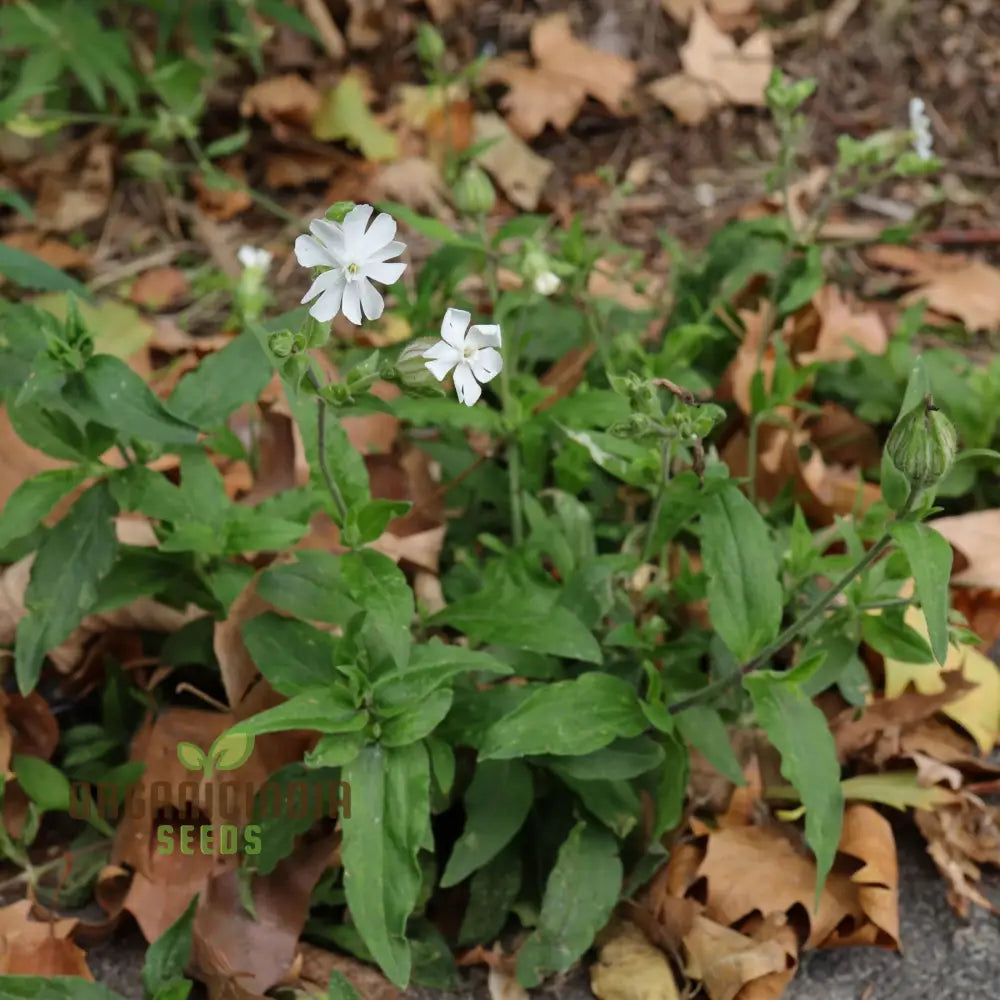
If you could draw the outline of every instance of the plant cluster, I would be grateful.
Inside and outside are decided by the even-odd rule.
[[[489,232],[483,178],[464,174],[465,224],[455,229],[396,205],[336,205],[295,242],[297,261],[312,273],[307,317],[262,319],[270,260],[246,248],[236,302],[241,331],[161,399],[121,360],[99,352],[76,307],[63,322],[27,303],[0,304],[0,384],[11,425],[25,442],[67,465],[23,482],[0,515],[0,563],[34,557],[11,660],[20,693],[36,690],[47,657],[86,616],[122,608],[142,595],[203,613],[152,651],[165,664],[191,667],[201,689],[219,691],[211,631],[249,586],[274,608],[243,623],[242,641],[278,703],[244,719],[230,732],[257,737],[303,729],[315,737],[296,773],[305,782],[349,784],[352,814],[341,818],[341,868],[320,885],[307,932],[375,962],[394,983],[448,984],[452,946],[493,941],[514,915],[527,933],[517,957],[518,980],[527,988],[568,967],[589,947],[619,901],[634,894],[664,862],[664,836],[682,820],[691,746],[736,784],[743,780],[727,727],[759,727],[782,756],[782,804],[798,807],[821,885],[836,853],[846,792],[827,722],[812,697],[833,686],[855,705],[865,697],[862,643],[887,656],[943,661],[949,644],[971,640],[949,607],[950,546],[924,523],[936,500],[982,490],[1000,419],[997,367],[956,382],[949,351],[918,353],[919,309],[909,312],[886,352],[829,364],[792,359],[778,333],[827,281],[818,229],[837,201],[884,178],[934,169],[919,118],[909,132],[842,141],[829,182],[803,226],[789,214],[726,226],[697,261],[678,256],[668,297],[640,311],[591,292],[594,271],[629,253],[579,222],[560,232],[545,217],[519,216]],[[848,402],[889,432],[879,477],[883,499],[814,531],[790,488],[765,502],[754,491],[759,436],[822,396]],[[449,522],[439,611],[421,605],[405,569],[370,546],[411,504],[373,495],[364,459],[349,443],[341,418],[380,411],[435,433],[424,442],[463,517]],[[70,780],[127,784],[138,776],[126,753],[139,708],[155,712],[163,696],[142,691],[109,664],[98,718],[63,730],[60,768],[20,756],[12,768],[32,804],[20,838],[0,832],[0,847],[40,894],[53,893],[31,853],[44,813],[67,810]],[[252,505],[231,500],[212,456],[254,459],[226,421],[258,396],[278,370],[312,470],[309,483]],[[748,476],[736,478],[718,451],[734,412],[712,395],[742,333],[735,298],[767,308],[751,390]],[[330,321],[340,312],[355,325],[380,319],[385,303],[378,282],[419,337],[402,348],[360,352],[331,341]],[[808,85],[774,77],[768,96],[786,142],[773,181],[788,199]],[[462,884],[469,899],[455,940],[445,940],[427,916],[437,891]],[[274,817],[249,874],[272,871],[306,827]],[[6,45],[27,45],[50,24],[40,3],[6,7]],[[108,80],[139,102],[113,46],[81,81],[99,106]],[[183,965],[165,943],[151,952],[147,987],[158,997],[175,996]],[[397,219],[439,244],[419,268],[398,260]],[[340,551],[295,548],[319,513],[338,526]],[[97,816],[73,846],[99,861],[113,831]],[[120,540],[115,519],[128,512],[149,521],[155,545]],[[19,67],[19,93],[66,70],[58,61]],[[86,892],[97,870],[84,864],[58,892]],[[546,372],[575,358],[579,377],[554,387]],[[185,73],[162,66],[152,74],[154,88],[177,85]],[[176,482],[153,467],[166,454],[180,457]],[[926,638],[903,620],[913,602],[926,618]],[[403,391],[388,402],[369,391],[380,380]],[[167,943],[190,936],[193,903]],[[183,134],[164,97],[162,128]],[[322,355],[336,360],[339,377],[327,381]],[[48,515],[69,496],[73,502],[54,525]]]

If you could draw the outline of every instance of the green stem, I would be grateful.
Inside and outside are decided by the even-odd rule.
[[[827,591],[806,610],[803,615],[784,630],[751,660],[741,666],[740,670],[708,685],[697,692],[672,704],[669,709],[670,714],[677,714],[694,705],[710,699],[727,689],[747,675],[761,669],[764,665],[824,612],[829,605],[859,576],[875,562],[889,546],[892,540],[891,532],[886,531],[872,547]],[[912,509],[914,498],[911,494],[911,499],[895,520],[904,520]]]
[[[670,468],[672,456],[673,438],[665,437],[663,441],[661,452],[661,478],[648,524],[642,552],[642,563],[648,563],[651,557],[658,523],[671,473]]]
[[[341,525],[347,522],[347,507],[342,493],[328,465],[326,451],[327,403],[321,396],[317,394],[318,460],[323,478],[336,508]],[[318,393],[322,390],[322,386],[314,371],[310,368],[307,376],[311,385]]]
[[[523,541],[523,516],[521,494],[521,457],[515,428],[511,426],[513,413],[513,399],[510,386],[510,375],[516,363],[513,342],[508,338],[506,354],[501,372],[501,400],[507,428],[506,447],[508,471],[509,500],[511,516],[511,534],[514,545],[519,546]],[[485,216],[479,215],[477,219],[478,232],[486,258],[484,277],[490,299],[491,311],[495,314],[499,293],[495,258],[491,250]]]

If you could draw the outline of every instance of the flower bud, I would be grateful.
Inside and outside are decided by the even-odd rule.
[[[886,444],[886,452],[896,469],[901,472],[915,489],[925,489],[939,482],[949,470],[957,452],[957,435],[953,424],[934,404],[929,394],[923,402],[899,418],[891,431]]]
[[[483,169],[474,164],[468,164],[461,173],[454,187],[453,198],[455,206],[463,213],[469,215],[486,215],[493,209],[496,200],[493,184]]]
[[[351,201],[342,201],[334,204],[327,209],[325,216],[327,220],[336,223],[342,223],[347,214],[355,207],[355,203]]]
[[[533,284],[534,290],[539,294],[546,297],[553,295],[557,292],[561,284],[559,277],[553,271],[543,271],[535,277]]]
[[[427,360],[424,355],[427,350],[437,342],[436,338],[428,337],[423,337],[412,341],[404,347],[397,359],[394,367],[396,378],[400,384],[408,388],[418,388],[429,385],[437,385],[437,381],[426,366]]]
[[[283,330],[271,334],[268,340],[269,349],[274,356],[278,358],[286,358],[296,351],[296,336],[291,330]]]
[[[616,423],[609,428],[609,433],[616,437],[625,438],[636,438],[645,436],[656,431],[657,427],[653,420],[646,415],[637,413],[622,421]]]
[[[430,24],[423,22],[418,26],[417,39],[417,55],[425,67],[430,68],[436,67],[442,59],[446,50],[445,44],[440,32]]]

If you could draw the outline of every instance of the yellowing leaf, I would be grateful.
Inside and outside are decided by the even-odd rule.
[[[357,147],[367,160],[393,160],[400,154],[396,137],[377,122],[367,104],[361,80],[356,74],[346,74],[336,86],[326,93],[312,126],[313,134],[318,140],[344,140]]]
[[[959,801],[959,796],[952,791],[939,785],[924,786],[919,783],[918,771],[894,771],[892,772],[859,775],[842,781],[841,785],[845,799],[880,803],[902,810],[911,807],[919,809],[932,809],[940,805]]]
[[[679,995],[673,972],[663,952],[651,944],[641,930],[629,921],[613,926],[612,935],[600,948],[598,961],[590,968],[591,987],[598,1000],[677,1000]]]
[[[898,697],[911,683],[920,694],[931,695],[942,693],[946,686],[941,673],[960,669],[965,680],[977,686],[965,694],[942,707],[941,711],[967,731],[975,740],[982,752],[989,752],[993,747],[1000,729],[1000,669],[989,659],[973,647],[950,645],[944,666],[931,662],[921,664],[885,658],[885,698],[890,699]],[[923,613],[917,607],[910,607],[904,618],[905,622],[927,639],[928,633]]]
[[[154,333],[154,327],[134,306],[108,299],[93,304],[77,299],[77,307],[81,317],[94,337],[96,353],[111,354],[125,361],[146,345]],[[68,297],[62,293],[49,293],[34,298],[31,303],[53,314],[57,319],[64,320],[68,310]]]

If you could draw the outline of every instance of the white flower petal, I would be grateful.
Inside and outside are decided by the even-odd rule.
[[[371,254],[367,259],[367,263],[377,263],[386,261],[404,252],[406,248],[406,243],[399,241],[392,241],[376,252]]]
[[[438,381],[442,381],[446,377],[453,367],[461,361],[461,356],[456,353],[451,355],[427,361],[424,365]],[[429,356],[425,354],[424,357]]]
[[[337,262],[331,253],[318,240],[311,236],[303,234],[296,239],[294,246],[295,255],[299,264],[304,267],[327,266],[336,266]]]
[[[346,282],[336,272],[326,272],[336,280],[329,282],[323,293],[310,308],[309,314],[319,322],[328,322],[334,318],[340,310]]]
[[[302,303],[307,302],[339,283],[343,285],[343,278],[339,271],[331,270],[323,272],[316,277],[301,300]]]
[[[468,311],[450,308],[446,312],[442,323],[441,332],[442,339],[447,343],[460,350],[464,347],[465,333],[471,319],[471,315]]]
[[[385,284],[390,285],[396,282],[401,276],[407,265],[404,263],[389,263],[382,262],[378,263],[366,263],[364,266],[364,272],[367,277]]]
[[[381,213],[375,219],[361,241],[361,255],[363,259],[367,260],[387,245],[394,241],[397,226],[395,220],[386,213]]]
[[[309,227],[310,231],[322,245],[328,249],[334,259],[339,261],[342,257],[344,249],[344,235],[342,227],[325,219],[316,219],[311,222]]]
[[[476,348],[494,347],[501,348],[501,329],[499,325],[474,325],[469,330],[465,342],[469,346]]]
[[[358,255],[365,233],[365,229],[373,212],[372,206],[368,204],[360,204],[350,211],[343,220],[344,246],[349,255]]]
[[[488,382],[501,372],[503,363],[500,353],[490,346],[476,351],[468,361],[469,366],[476,379],[482,383]]]
[[[343,294],[342,311],[345,317],[356,325],[362,325],[361,298],[360,282],[355,281],[347,283]]]
[[[455,367],[453,379],[459,401],[469,406],[475,405],[482,393],[481,387],[476,380],[469,364],[464,362]]]
[[[457,364],[462,360],[463,356],[461,351],[443,341],[438,341],[422,352],[421,357],[435,359],[451,359],[451,364]]]
[[[370,320],[378,320],[382,314],[384,307],[384,301],[382,296],[365,276],[357,283],[360,289],[360,299],[362,308],[366,317]]]

